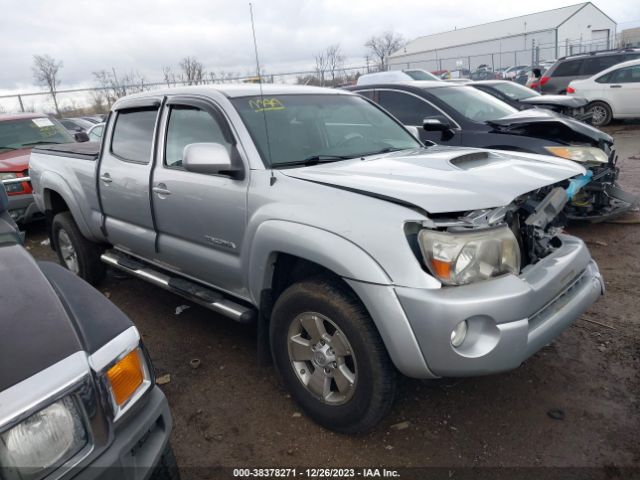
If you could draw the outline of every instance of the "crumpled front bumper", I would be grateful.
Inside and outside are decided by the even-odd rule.
[[[25,224],[30,222],[39,218],[45,218],[38,208],[31,193],[28,194],[12,195],[8,197],[9,199],[8,211],[13,220],[17,223]]]
[[[604,291],[604,283],[597,267],[584,243],[577,238],[561,234],[562,246],[534,265],[526,267],[519,276],[509,275],[469,285],[428,290],[396,287],[395,291],[431,373],[438,376],[468,376],[494,373],[513,369],[553,339],[578,318]],[[456,348],[451,345],[451,333],[459,322],[467,320],[468,332],[462,344]]]

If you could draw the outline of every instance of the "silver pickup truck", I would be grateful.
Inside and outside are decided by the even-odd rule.
[[[547,156],[466,148],[424,147],[411,132],[374,103],[350,92],[309,87],[240,85],[176,88],[126,97],[113,105],[100,146],[91,143],[35,148],[29,164],[37,204],[51,221],[51,243],[63,265],[94,284],[104,277],[106,266],[115,267],[240,322],[255,322],[264,358],[268,353],[291,395],[316,422],[342,433],[371,429],[391,409],[398,373],[421,379],[489,374],[514,369],[571,324],[604,292],[603,280],[583,241],[563,233],[562,207],[579,190],[585,170],[573,162]]]

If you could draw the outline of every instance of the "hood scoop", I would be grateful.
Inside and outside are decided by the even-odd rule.
[[[491,156],[488,151],[479,151],[477,152],[472,152],[463,154],[452,158],[449,162],[453,166],[463,170],[470,170],[474,168],[482,167],[503,161],[502,159],[495,154]]]

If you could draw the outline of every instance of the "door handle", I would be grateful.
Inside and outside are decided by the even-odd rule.
[[[105,183],[110,183],[113,181],[109,173],[105,173],[99,178]]]
[[[622,88],[622,85],[617,85],[618,84],[614,85],[610,85],[610,88]]]
[[[161,197],[163,196],[167,196],[171,194],[170,190],[167,189],[165,184],[162,183],[152,188],[152,191]]]

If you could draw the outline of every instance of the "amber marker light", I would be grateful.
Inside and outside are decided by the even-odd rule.
[[[140,357],[139,349],[135,349],[119,361],[107,371],[107,375],[115,402],[118,406],[122,406],[127,400],[129,400],[136,391],[142,385],[144,378],[144,372]]]

